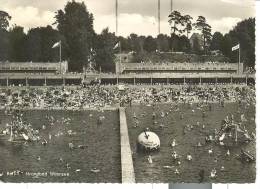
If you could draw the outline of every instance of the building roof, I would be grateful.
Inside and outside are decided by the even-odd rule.
[[[55,66],[59,66],[60,64],[60,62],[0,62],[0,66],[18,67],[44,67],[42,66],[46,67],[53,66],[51,67]],[[66,60],[65,62],[61,62],[62,65],[67,64]]]

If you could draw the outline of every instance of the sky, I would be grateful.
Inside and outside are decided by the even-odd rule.
[[[254,0],[173,0],[173,10],[177,10],[183,14],[189,14],[196,20],[199,15],[204,16],[212,27],[213,32],[218,31],[222,33],[226,33],[234,27],[238,21],[251,17],[255,17],[255,11]],[[11,25],[15,24],[24,27],[26,32],[31,28],[41,26],[52,25],[55,21],[54,16],[56,11],[63,8],[68,0],[0,0],[0,10],[3,10],[7,12],[12,16]],[[131,33],[136,33],[140,35],[150,35],[154,36],[158,35],[158,10],[157,8],[158,0],[118,0],[119,6],[119,21],[118,35],[127,36]],[[108,26],[110,31],[115,32],[116,28],[115,13],[115,0],[75,0],[80,2],[84,1],[88,9],[94,16],[94,28],[97,33],[99,33]],[[161,0],[161,33],[170,34],[170,27],[168,21],[168,16],[170,12],[170,0]]]

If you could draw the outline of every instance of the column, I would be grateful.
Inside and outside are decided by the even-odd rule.
[[[63,86],[67,85],[66,84],[65,81],[65,77],[63,76],[62,80],[63,78]]]

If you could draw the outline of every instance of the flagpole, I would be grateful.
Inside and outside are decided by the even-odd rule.
[[[59,48],[60,46],[59,50],[60,60],[60,74],[62,74],[62,73],[61,69],[62,71],[61,66],[61,40],[60,43]]]
[[[121,55],[122,57],[121,48],[121,42],[119,41],[120,55],[120,60],[119,71],[120,69],[119,74],[121,73],[121,66],[122,60]]]
[[[241,46],[240,48],[240,42],[239,45],[239,58],[238,69],[238,73],[240,73],[240,65],[241,57],[240,50]]]

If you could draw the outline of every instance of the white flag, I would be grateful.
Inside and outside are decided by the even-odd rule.
[[[114,46],[113,50],[114,48],[114,50],[120,47],[120,42],[119,42]]]
[[[233,47],[232,46],[232,51],[238,50],[240,48],[240,44],[237,45]]]
[[[60,41],[56,43],[55,43],[52,48],[56,48],[60,46],[61,45],[61,41]]]

